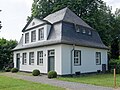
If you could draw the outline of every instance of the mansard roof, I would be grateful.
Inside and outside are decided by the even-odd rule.
[[[32,42],[29,46],[29,44],[25,45],[23,45],[23,35],[17,47],[12,50],[18,50],[31,48],[35,48],[43,46],[53,45],[58,44],[66,44],[73,45],[73,44],[75,45],[87,47],[98,48],[104,49],[108,49],[109,48],[105,46],[102,41],[97,31],[92,28],[80,18],[75,14],[68,8],[65,8],[49,15],[42,20],[46,23],[52,24],[50,25],[53,27],[51,27],[49,35],[46,41],[34,43],[33,45]],[[92,34],[91,36],[76,32],[75,27],[73,26],[78,25],[79,25],[81,29],[84,28],[87,30],[89,30],[93,33]],[[24,28],[23,31],[24,31],[32,20],[33,19],[31,19]],[[62,23],[61,26],[61,28],[59,24]],[[60,28],[62,29],[59,29]]]
[[[51,14],[44,18],[44,20],[45,20],[51,23],[52,24],[57,23],[55,22],[63,21],[76,24],[80,25],[90,28],[92,28],[80,18],[68,8],[67,7],[63,9]]]

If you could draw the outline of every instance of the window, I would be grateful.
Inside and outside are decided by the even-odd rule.
[[[76,32],[80,32],[80,26],[79,25],[75,25]]]
[[[29,33],[26,33],[25,36],[25,43],[29,43]]]
[[[22,64],[25,65],[27,64],[27,54],[25,53],[23,53],[22,58]]]
[[[81,51],[77,50],[75,50],[74,53],[74,65],[81,65]]]
[[[50,50],[48,53],[48,56],[54,56],[55,55],[55,51],[54,50]]]
[[[38,51],[37,55],[38,53],[37,57],[38,55],[37,65],[43,65],[43,51]]]
[[[85,28],[84,30],[83,28],[82,33],[85,34],[86,32]]]
[[[32,65],[34,64],[34,52],[30,52],[29,55],[29,64]]]
[[[96,52],[96,65],[101,65],[101,52]]]
[[[31,42],[35,42],[36,40],[36,31],[32,31],[31,34]]]
[[[35,25],[35,21],[34,23],[33,21],[32,26]]]
[[[39,32],[38,39],[39,40],[43,40],[44,38],[44,28],[39,29],[39,30],[38,34]]]
[[[88,35],[92,35],[92,33],[90,29],[88,32]]]

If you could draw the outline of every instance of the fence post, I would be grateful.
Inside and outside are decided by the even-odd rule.
[[[116,69],[114,67],[114,88],[116,88]]]

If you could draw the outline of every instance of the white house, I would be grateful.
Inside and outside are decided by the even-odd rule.
[[[18,45],[13,49],[14,53],[14,67],[19,68],[20,71],[24,71],[31,72],[35,69],[39,69],[41,73],[47,73],[51,70],[55,70],[58,74],[59,75],[66,75],[79,73],[84,73],[97,72],[98,70],[103,71],[107,70],[107,52],[108,48],[103,44],[97,31],[92,28],[69,9],[65,8],[49,15],[42,20],[35,18],[31,19],[26,25],[22,31],[23,33],[20,41]]]

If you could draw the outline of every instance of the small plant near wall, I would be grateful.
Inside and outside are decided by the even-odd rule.
[[[3,70],[5,70],[5,72],[10,72],[11,70],[11,68],[7,67]]]
[[[34,71],[33,69],[32,75],[35,76],[39,76],[40,75],[40,71],[36,69]]]
[[[54,71],[49,71],[48,74],[48,78],[57,78],[57,73]]]
[[[17,73],[19,71],[18,68],[12,68],[11,71],[13,73]]]

